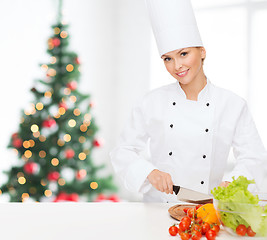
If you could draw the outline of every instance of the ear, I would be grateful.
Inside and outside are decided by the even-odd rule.
[[[201,58],[204,59],[206,58],[206,51],[204,47],[202,47],[200,48],[201,54]]]

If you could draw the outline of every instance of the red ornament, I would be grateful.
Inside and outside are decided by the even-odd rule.
[[[68,195],[68,194],[64,192],[60,192],[54,200],[53,202],[58,202],[67,201]]]
[[[112,201],[113,202],[119,202],[120,200],[118,196],[114,194],[112,196],[111,194],[108,198],[108,200]]]
[[[102,194],[99,194],[95,200],[95,202],[101,202],[106,200],[106,196],[105,195],[101,193]]]
[[[70,201],[78,202],[79,200],[79,195],[76,193],[72,193],[68,195],[67,200]]]
[[[44,120],[42,124],[43,127],[50,128],[56,125],[56,121],[52,118],[46,120]]]
[[[66,111],[68,108],[68,107],[66,103],[62,102],[59,104],[59,108],[61,108],[61,107],[65,109]]]
[[[72,81],[68,83],[67,82],[67,87],[71,89],[72,91],[75,90],[76,90],[77,86],[77,82],[76,81]]]
[[[23,168],[24,172],[30,175],[37,173],[38,168],[38,164],[34,162],[27,162],[24,166]]]
[[[13,133],[12,135],[12,139],[18,138],[18,133]]]
[[[53,172],[48,173],[47,178],[49,181],[57,181],[59,179],[60,175],[57,171],[53,171]]]
[[[96,139],[93,141],[93,145],[96,147],[101,147],[103,145],[102,141]]]
[[[105,202],[103,201],[108,202],[120,202],[120,200],[118,196],[114,194],[109,196],[110,197],[108,197],[101,193],[102,194],[99,194],[95,200],[95,202]]]
[[[13,139],[12,144],[15,148],[19,148],[22,147],[23,142],[22,139],[18,138],[14,138],[16,139]]]
[[[80,60],[77,56],[74,61],[76,64],[80,64]]]
[[[94,102],[90,102],[89,106],[92,108],[95,107],[95,103]]]
[[[68,149],[66,150],[65,151],[65,157],[68,159],[70,159],[74,157],[75,155],[75,151],[72,149]]]
[[[54,200],[53,202],[71,201],[78,202],[79,200],[79,195],[76,193],[67,194],[66,192],[60,192]]]
[[[87,174],[86,170],[84,169],[82,169],[76,172],[76,179],[80,180],[84,179]]]
[[[61,42],[60,43],[60,39],[56,38],[54,38],[53,37],[52,42],[55,47],[58,47],[59,46]]]

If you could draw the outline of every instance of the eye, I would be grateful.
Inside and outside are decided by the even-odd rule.
[[[167,57],[163,59],[163,60],[167,62],[171,60],[171,58]]]
[[[181,56],[185,56],[189,53],[187,52],[183,52],[182,51]]]

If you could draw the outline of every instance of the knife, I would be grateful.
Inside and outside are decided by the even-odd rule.
[[[198,204],[202,204],[211,203],[213,202],[213,198],[210,195],[199,192],[189,189],[178,186],[173,185],[173,190],[177,196],[177,199],[181,201]]]

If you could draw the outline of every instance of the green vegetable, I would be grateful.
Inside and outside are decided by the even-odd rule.
[[[233,176],[233,181],[226,187],[220,187],[214,188],[211,192],[216,200],[218,200],[218,209],[220,209],[220,217],[225,226],[229,227],[235,231],[237,226],[240,224],[244,224],[246,227],[251,226],[252,230],[258,234],[256,235],[267,236],[267,219],[266,215],[267,213],[267,209],[265,209],[259,205],[259,197],[256,195],[254,195],[247,190],[249,184],[255,183],[255,180],[248,180],[245,176],[241,176],[236,179]]]

